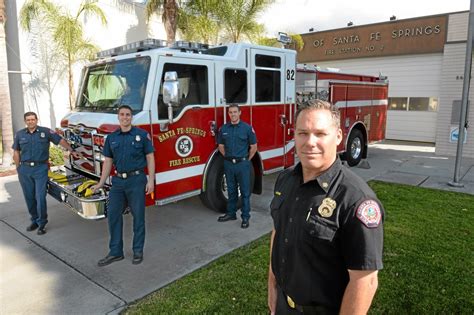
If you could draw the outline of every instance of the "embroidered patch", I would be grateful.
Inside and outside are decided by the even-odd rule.
[[[377,202],[373,200],[367,200],[362,203],[359,206],[356,213],[357,218],[369,228],[373,228],[377,227],[380,223],[381,219],[381,211],[379,206]]]
[[[150,134],[147,133],[147,139],[151,141],[151,137]]]

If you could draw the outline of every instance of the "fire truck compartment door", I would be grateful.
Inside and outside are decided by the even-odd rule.
[[[249,59],[251,83],[251,102],[252,106],[251,121],[257,135],[259,146],[259,151],[262,157],[265,170],[277,168],[286,165],[285,156],[288,150],[287,145],[289,123],[292,115],[289,104],[293,102],[295,95],[294,91],[296,71],[295,66],[295,57],[294,52],[290,51],[286,52],[281,52],[270,49],[258,48],[260,49],[250,49],[250,57]]]

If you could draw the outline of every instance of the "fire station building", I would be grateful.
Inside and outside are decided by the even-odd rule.
[[[393,18],[386,22],[302,34],[304,49],[298,53],[298,62],[315,65],[324,68],[335,68],[342,72],[387,76],[389,81],[389,98],[386,134],[387,139],[414,141],[436,143],[436,154],[445,155],[455,155],[457,144],[467,43],[469,12],[464,11],[400,20]],[[463,149],[463,156],[474,157],[474,129],[471,124],[474,120],[474,111],[472,107],[467,115],[472,127],[467,129],[466,140]],[[469,98],[472,99],[474,94],[473,82],[471,80]]]

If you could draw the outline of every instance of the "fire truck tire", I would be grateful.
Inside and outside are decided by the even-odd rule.
[[[206,189],[200,196],[202,201],[205,206],[218,212],[225,213],[227,204],[227,192],[225,179],[224,172],[224,161],[222,157],[218,157],[212,164],[206,179]],[[252,164],[251,163],[250,190],[252,193],[254,185],[255,179],[255,172]],[[238,210],[241,206],[241,200],[239,196],[239,198],[237,206]]]
[[[345,158],[349,166],[354,166],[358,165],[362,158],[364,152],[365,145],[364,138],[361,131],[355,128],[351,133],[347,145],[347,149],[345,153]]]

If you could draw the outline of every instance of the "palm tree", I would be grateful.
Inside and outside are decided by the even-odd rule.
[[[7,62],[6,49],[5,21],[6,19],[5,4],[4,0],[0,0],[0,69],[0,73],[6,77],[0,79],[0,119],[1,127],[2,149],[2,165],[6,166],[10,166],[12,162],[12,151],[11,147],[13,143],[13,139],[12,116],[10,95],[9,91]]]
[[[186,4],[180,11],[178,27],[180,31],[185,39],[203,41],[206,43],[217,43],[219,39],[225,41],[231,41],[236,42],[242,40],[244,37],[251,42],[257,42],[264,32],[264,26],[256,22],[257,16],[271,4],[275,1],[273,0],[189,0]]]
[[[232,41],[235,42],[242,40],[242,36],[245,36],[249,39],[255,38],[263,29],[261,25],[256,22],[258,15],[275,1],[273,0],[220,0],[220,8],[218,12],[219,16],[219,24],[222,25],[226,32],[227,37]]]
[[[180,7],[180,1],[172,0],[148,0],[146,4],[146,16],[148,21],[153,14],[157,13],[162,12],[162,15],[161,15],[167,37],[168,46],[170,45],[175,41]]]
[[[74,84],[72,66],[76,62],[93,58],[98,49],[94,44],[84,38],[82,25],[80,19],[82,15],[97,16],[104,26],[108,23],[103,12],[97,4],[97,0],[84,0],[81,4],[76,14],[72,15],[48,0],[27,0],[21,9],[20,14],[20,25],[30,33],[33,21],[39,21],[49,29],[56,49],[60,52],[62,57],[67,64],[68,69],[69,103],[71,110],[74,106]]]
[[[185,40],[202,42],[208,44],[214,44],[218,41],[219,31],[218,12],[220,8],[220,0],[189,0],[186,4],[180,11],[179,14],[178,27],[180,32]]]

